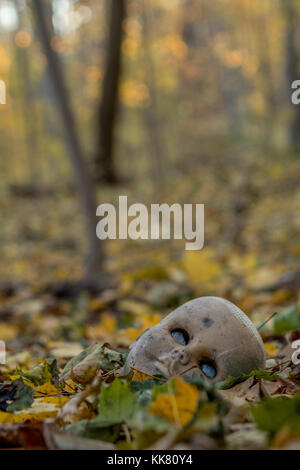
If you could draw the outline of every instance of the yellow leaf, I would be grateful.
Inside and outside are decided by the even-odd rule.
[[[69,397],[62,396],[59,396],[55,397],[45,397],[41,398],[41,401],[44,403],[50,403],[54,404],[59,408],[61,408],[69,399]]]
[[[67,279],[68,278],[70,273],[68,271],[65,267],[60,267],[55,269],[53,275],[54,273],[55,278],[62,281]]]
[[[14,421],[15,417],[13,414],[5,412],[0,411],[0,423],[12,423],[17,421]]]
[[[68,393],[72,393],[76,394],[78,387],[78,385],[71,379],[69,379],[64,381],[65,389]]]
[[[148,106],[150,102],[150,98],[149,91],[145,83],[131,80],[132,81],[128,80],[121,83],[120,90],[120,98],[123,104],[128,107],[144,108]]]
[[[119,301],[118,305],[120,309],[134,315],[140,315],[152,313],[150,308],[149,305],[144,302],[127,299],[126,299]]]
[[[144,373],[141,371],[136,371],[132,379],[132,380],[137,381],[144,381],[150,378],[149,377],[149,376]]]
[[[104,300],[100,298],[94,298],[89,301],[89,309],[95,311],[103,309],[103,308],[106,304]]]
[[[288,300],[292,297],[293,297],[293,292],[286,289],[281,289],[279,290],[278,290],[272,294],[272,302],[275,304],[280,304]]]
[[[186,44],[179,35],[174,34],[170,35],[172,34],[166,36],[155,44],[155,47],[156,51],[162,52],[170,54],[179,60],[183,59],[187,56],[188,48]]]
[[[273,342],[269,342],[264,344],[265,348],[266,351],[269,356],[273,356],[277,354],[280,350],[280,349],[276,347],[276,346]]]
[[[58,393],[60,393],[59,392],[53,384],[49,382],[39,386],[35,386],[31,384],[28,384],[33,388],[36,390],[37,394],[42,395],[40,394],[54,395]]]
[[[109,333],[114,333],[117,327],[117,322],[115,317],[109,314],[107,314],[102,316],[101,325],[105,331],[106,330]]]
[[[5,47],[0,46],[0,73],[3,74],[8,72],[10,68],[11,63],[11,59],[9,55],[8,51],[5,50]]]
[[[18,329],[16,326],[10,325],[7,323],[1,322],[0,325],[0,337],[2,341],[6,341],[14,339],[18,334]]]
[[[111,335],[116,332],[117,326],[117,321],[115,317],[113,315],[109,314],[104,314],[101,316],[101,320],[98,324],[91,326],[90,325],[87,329],[87,336],[92,339],[103,340],[103,339],[107,342],[111,341],[110,335]]]
[[[123,41],[122,46],[122,50],[123,54],[129,57],[133,58],[137,56],[140,50],[140,46],[139,41],[136,40],[132,38],[127,38]]]
[[[256,254],[257,253],[248,253],[245,255],[240,255],[236,253],[230,253],[230,255],[228,258],[228,262],[227,260],[228,265],[233,272],[238,275],[251,275],[255,270],[258,264],[258,258]]]
[[[143,330],[150,327],[154,326],[161,321],[161,316],[158,314],[144,314],[139,317],[139,320],[141,324],[141,326]]]
[[[219,275],[221,271],[221,266],[215,261],[213,251],[209,249],[205,249],[198,251],[186,251],[184,257],[184,266],[189,278],[191,283],[197,285],[202,282],[210,281],[214,279]]]
[[[124,337],[124,335],[128,337],[130,341],[134,341],[145,329],[152,327],[159,323],[162,317],[158,314],[143,314],[138,317],[139,325],[140,323],[140,328],[133,328],[131,327],[120,331],[120,337]]]
[[[23,421],[37,422],[41,422],[48,418],[52,418],[56,416],[60,408],[64,403],[66,397],[54,397],[57,399],[52,402],[44,402],[42,398],[36,399],[33,403],[31,407],[25,410],[18,412],[13,413],[1,412],[0,410],[0,423],[15,423]]]
[[[167,382],[170,384],[170,393],[166,394],[158,394],[154,402],[150,406],[150,411],[154,414],[162,417],[168,421],[175,422],[184,426],[190,421],[194,414],[196,409],[199,397],[199,393],[196,387],[185,382],[181,378],[176,378],[172,381],[175,389],[175,394],[172,390],[171,382]]]

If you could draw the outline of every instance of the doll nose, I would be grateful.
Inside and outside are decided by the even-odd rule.
[[[176,348],[176,349],[172,351],[171,355],[172,359],[177,361],[181,363],[182,365],[186,365],[190,362],[191,358],[191,353],[189,349],[187,348]]]
[[[201,345],[200,345],[195,342],[194,344],[189,345],[188,349],[187,347],[186,349],[189,354],[192,361],[199,365],[199,362],[205,358],[209,358],[214,361],[214,356],[211,351],[211,350],[206,348]]]

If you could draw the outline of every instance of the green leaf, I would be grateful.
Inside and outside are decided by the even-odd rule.
[[[98,409],[99,416],[96,418],[98,423],[102,423],[102,425],[109,426],[113,424],[121,423],[127,421],[132,416],[136,409],[138,400],[136,395],[131,390],[130,384],[119,379],[115,379],[109,386],[103,386],[101,391]]]
[[[279,315],[274,318],[274,334],[283,334],[287,332],[296,330],[300,329],[300,312],[296,306],[291,306],[285,310]]]
[[[98,439],[107,442],[115,442],[119,435],[120,429],[120,425],[115,425],[110,427],[106,427],[99,421],[97,416],[96,418],[89,420],[85,419],[72,424],[70,424],[64,427],[65,432],[72,435],[94,439]]]
[[[223,390],[231,388],[231,387],[244,381],[251,377],[255,377],[257,380],[262,379],[272,381],[276,380],[280,377],[280,373],[273,373],[268,371],[262,370],[253,370],[248,374],[244,374],[238,377],[230,376],[229,376],[223,381],[219,382],[216,384],[218,389],[222,389]]]
[[[76,435],[64,432],[58,432],[54,430],[51,433],[51,440],[56,450],[115,450],[115,446],[111,442],[107,441],[100,440],[98,436],[97,439],[88,438],[81,436],[76,436]],[[103,428],[102,433],[103,435]]]
[[[163,381],[157,380],[151,378],[144,381],[132,381],[131,383],[131,387],[133,392],[137,393],[138,397],[138,403],[145,406],[148,405],[151,400],[153,388],[157,386],[163,385],[165,383]]]
[[[258,427],[262,430],[274,433],[279,430],[284,426],[289,426],[292,431],[300,426],[300,395],[299,394],[291,398],[283,397],[273,398],[268,398],[259,404],[250,408],[250,410]]]
[[[155,387],[153,386],[160,386],[164,384],[166,382],[162,380],[156,380],[151,378],[143,381],[134,381],[134,379],[131,383],[131,387],[134,392],[142,392],[147,390],[151,390]]]
[[[151,397],[153,401],[156,399],[157,395],[162,394],[166,394],[175,393],[175,384],[173,380],[171,380],[167,382],[162,384],[163,385],[155,384],[152,391],[152,397]]]
[[[45,362],[38,365],[31,370],[27,372],[22,371],[18,369],[15,370],[14,374],[24,378],[32,383],[36,386],[42,385],[47,382],[52,382],[57,370],[56,359],[46,360]]]
[[[148,411],[148,409],[141,406],[127,422],[130,427],[138,431],[155,431],[158,433],[162,433],[168,430],[171,425],[161,417],[154,415]]]
[[[204,403],[202,403],[198,410],[194,420],[193,421],[193,429],[202,432],[210,432],[214,431],[215,433],[219,431],[220,419],[218,415],[218,405],[216,402]]]
[[[151,400],[152,392],[152,390],[155,385],[157,381],[154,381],[156,380],[150,378],[144,381],[132,381],[131,384],[131,388],[133,392],[137,394],[138,398],[138,403],[145,406],[148,405]]]
[[[6,411],[10,412],[17,411],[28,408],[32,405],[33,401],[33,397],[35,392],[33,388],[23,383],[23,378],[19,378],[12,382],[12,386],[16,386],[16,391],[13,399],[13,403],[7,407]]]

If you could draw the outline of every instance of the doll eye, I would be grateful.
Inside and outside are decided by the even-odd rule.
[[[171,331],[171,335],[176,342],[182,345],[187,345],[189,341],[189,334],[183,329],[175,329]]]
[[[206,377],[212,379],[216,377],[217,373],[216,367],[213,361],[207,360],[201,360],[199,364],[200,369]]]

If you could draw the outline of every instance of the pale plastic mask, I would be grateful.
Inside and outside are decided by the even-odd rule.
[[[131,345],[124,369],[126,375],[130,370],[130,366],[151,375],[162,375],[169,377],[183,374],[182,378],[197,377],[202,376],[214,382],[222,381],[229,375],[237,377],[254,369],[262,369],[265,365],[265,349],[259,333],[248,317],[234,304],[224,299],[216,297],[202,297],[189,301],[169,314],[157,325],[144,331]]]

